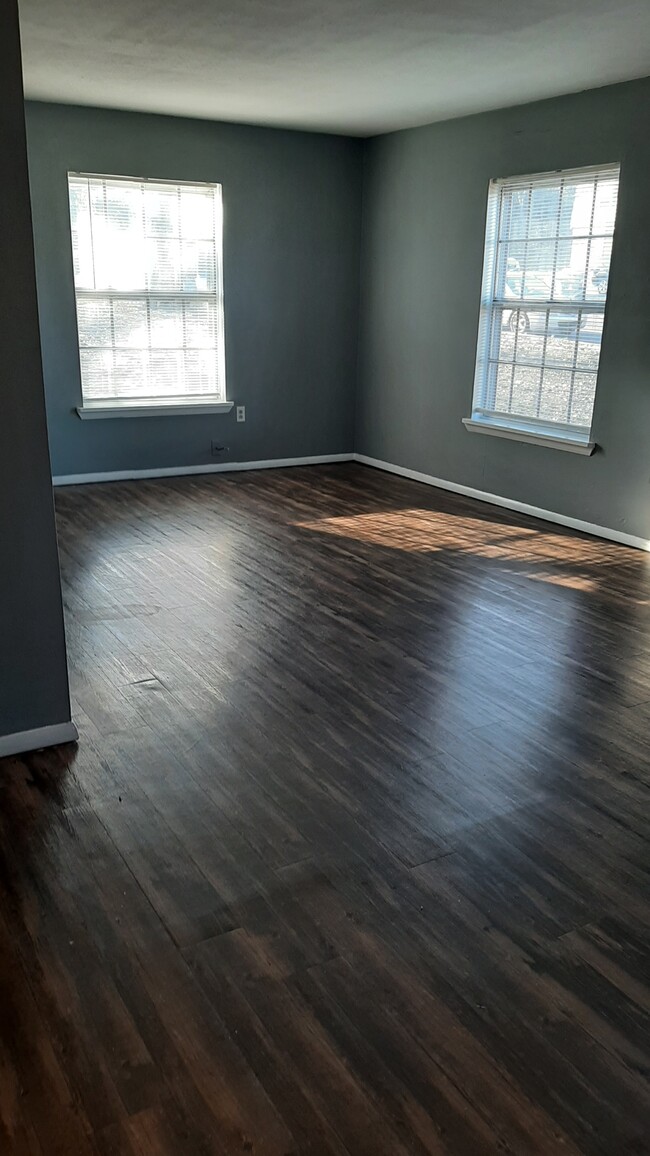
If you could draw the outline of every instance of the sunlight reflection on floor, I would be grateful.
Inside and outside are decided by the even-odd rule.
[[[594,588],[594,578],[587,573],[574,573],[575,566],[586,570],[602,562],[612,549],[608,544],[588,539],[542,531],[532,527],[511,526],[477,517],[464,517],[433,510],[411,508],[403,510],[327,518],[297,524],[300,529],[330,534],[381,547],[417,553],[431,553],[445,550],[472,554],[480,558],[512,561],[524,576],[575,589],[588,590]],[[527,562],[536,564],[530,571],[524,569]],[[561,572],[566,566],[571,572]]]

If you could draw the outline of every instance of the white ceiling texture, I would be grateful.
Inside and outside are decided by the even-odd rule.
[[[26,92],[32,98],[199,117],[366,135],[602,85],[650,74],[650,0],[338,0],[20,0]]]

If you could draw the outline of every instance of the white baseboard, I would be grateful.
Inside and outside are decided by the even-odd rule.
[[[0,736],[0,757],[5,757],[64,743],[78,741],[78,730],[72,721],[65,723],[57,724],[31,730]]]
[[[650,551],[650,541],[612,528],[605,527],[531,505],[499,495],[489,493],[467,486],[442,479],[362,454],[354,453],[354,460],[363,464],[432,486],[456,493],[540,519],[565,526],[581,532],[646,551]]]
[[[325,455],[263,460],[244,462],[226,462],[213,464],[166,467],[144,470],[128,470],[54,476],[52,482],[54,486],[59,486],[141,479],[146,479],[240,471],[324,464],[349,461],[355,459],[352,453]]]
[[[146,479],[303,466],[354,461],[428,485],[456,493],[595,536],[646,551],[650,551],[650,541],[615,529],[588,522],[502,496],[483,491],[358,453],[335,454],[240,462],[233,462],[160,468],[147,470],[131,470],[55,476],[52,480],[54,486],[74,485],[140,479]],[[4,740],[0,739],[0,754],[2,754],[2,744]]]

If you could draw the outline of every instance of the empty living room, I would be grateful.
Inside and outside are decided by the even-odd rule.
[[[2,0],[0,25],[0,1156],[650,1156],[650,6],[646,0],[539,0],[533,4],[406,0]]]

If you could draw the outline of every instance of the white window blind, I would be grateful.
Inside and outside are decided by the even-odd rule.
[[[489,189],[482,291],[472,421],[586,442],[590,434],[596,387],[618,193],[619,167],[611,166],[492,181]]]
[[[69,193],[83,404],[105,405],[225,401],[225,373],[222,272],[222,202],[220,185],[198,185],[75,174],[69,174]]]

